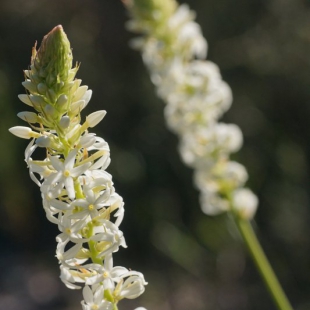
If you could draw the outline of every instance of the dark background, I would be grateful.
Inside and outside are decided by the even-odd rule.
[[[68,290],[60,281],[58,263],[55,254],[57,228],[47,221],[42,207],[39,190],[29,177],[23,155],[27,142],[9,134],[8,127],[25,124],[15,115],[29,108],[17,99],[17,95],[24,92],[22,85],[24,69],[29,65],[32,46],[56,25],[62,24],[71,42],[75,60],[82,62],[78,75],[93,91],[93,97],[83,116],[102,108],[108,112],[103,122],[94,131],[110,143],[112,163],[107,170],[112,174],[117,191],[125,200],[126,213],[121,228],[124,232],[128,247],[114,254],[115,264],[142,271],[149,283],[145,293],[137,300],[121,302],[119,309],[130,310],[141,304],[150,310],[271,310],[275,308],[234,227],[227,216],[209,217],[200,212],[197,193],[192,184],[192,171],[184,166],[179,159],[176,137],[166,129],[163,116],[164,103],[155,96],[154,88],[138,53],[129,48],[128,43],[133,36],[123,28],[129,16],[119,0],[52,0],[0,0],[0,140],[2,144],[0,155],[0,310],[80,310],[81,292]],[[233,106],[224,117],[224,121],[239,124],[245,136],[243,149],[233,158],[246,166],[250,176],[248,185],[259,196],[260,204],[254,224],[262,244],[295,310],[310,310],[310,241],[309,183],[310,131],[310,1],[303,0],[188,0],[188,4],[197,12],[197,19],[209,44],[208,59],[218,64],[224,79],[231,86],[234,96]]]

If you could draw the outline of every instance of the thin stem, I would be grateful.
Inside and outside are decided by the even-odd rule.
[[[117,301],[115,301],[111,293],[110,289],[106,289],[104,292],[104,298],[109,301],[113,303],[113,309],[111,310],[118,310],[117,303]]]
[[[248,248],[253,260],[255,263],[273,299],[279,310],[293,310],[293,309],[282,288],[259,242],[251,225],[249,221],[242,219],[236,215],[233,215],[234,219],[237,226]]]
[[[97,249],[96,248],[96,242],[92,240],[88,241],[88,242],[90,254],[90,257],[93,262],[93,263],[103,265],[102,259],[97,257],[98,253]],[[87,237],[89,238],[93,236],[93,227],[92,223],[88,223],[88,228]]]

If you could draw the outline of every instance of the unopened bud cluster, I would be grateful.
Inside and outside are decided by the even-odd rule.
[[[124,298],[134,299],[143,293],[146,283],[142,274],[119,266],[113,266],[112,254],[122,247],[126,247],[124,236],[119,227],[124,215],[124,204],[122,198],[115,191],[111,175],[105,171],[111,161],[109,147],[105,140],[88,131],[99,123],[105,115],[106,111],[97,111],[87,116],[85,121],[81,123],[81,112],[89,102],[92,93],[87,86],[81,86],[81,80],[75,78],[79,66],[72,66],[72,54],[69,41],[61,26],[57,26],[45,36],[38,51],[33,47],[30,68],[24,72],[26,80],[23,84],[28,94],[19,95],[20,100],[30,107],[34,108],[35,112],[21,112],[17,115],[31,127],[16,126],[9,130],[19,138],[32,139],[25,151],[25,160],[28,165],[31,179],[40,187],[43,203],[47,218],[58,227],[61,233],[56,238],[58,244],[56,254],[60,264],[61,279],[70,289],[78,289],[84,286],[82,306],[84,310],[116,310],[118,302]],[[46,159],[33,159],[32,156],[37,148],[45,149]]]
[[[194,21],[195,15],[185,4],[179,6],[174,0],[125,0],[132,17],[128,24],[128,28],[133,31],[143,33],[143,36],[132,41],[133,47],[142,51],[143,59],[150,72],[152,82],[156,85],[158,94],[166,103],[165,114],[168,127],[180,137],[180,153],[184,162],[195,170],[194,178],[196,186],[201,190],[201,207],[204,212],[211,215],[226,211],[232,211],[240,217],[249,219],[254,216],[258,202],[257,197],[248,189],[243,187],[248,177],[246,170],[241,164],[230,160],[230,154],[239,150],[243,140],[241,131],[237,125],[222,123],[218,121],[224,112],[228,110],[232,102],[232,96],[230,88],[222,79],[218,68],[214,63],[204,60],[207,53],[207,41],[203,38],[199,25]]]

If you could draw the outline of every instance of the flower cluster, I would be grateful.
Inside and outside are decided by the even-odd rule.
[[[11,133],[19,137],[31,140],[25,152],[25,160],[29,168],[30,177],[40,188],[45,212],[48,220],[58,225],[60,232],[56,239],[58,244],[56,254],[60,264],[61,279],[69,289],[78,289],[84,286],[82,306],[84,310],[116,310],[118,301],[124,298],[134,299],[143,293],[146,283],[142,274],[119,266],[113,267],[112,254],[122,247],[126,247],[124,236],[119,227],[124,215],[124,204],[122,198],[115,191],[111,175],[105,171],[110,162],[109,146],[105,140],[88,131],[99,123],[105,115],[106,111],[97,111],[87,116],[85,122],[81,124],[81,112],[89,102],[92,93],[87,86],[81,86],[81,80],[75,78],[79,65],[72,66],[72,54],[69,41],[61,26],[57,26],[45,36],[39,49],[33,48],[30,69],[26,70],[23,84],[28,94],[19,95],[20,101],[33,108],[36,112],[21,112],[17,115],[31,127],[16,126],[10,129]],[[45,159],[33,159],[33,153],[39,149],[44,149]],[[37,153],[42,155],[42,151]]]
[[[201,33],[199,25],[194,21],[195,15],[185,4],[178,6],[174,0],[125,0],[132,17],[128,24],[128,28],[133,31],[143,33],[143,36],[132,41],[132,46],[142,51],[143,59],[150,72],[151,79],[157,88],[158,95],[166,102],[165,115],[168,127],[180,137],[180,153],[184,162],[195,170],[194,179],[196,186],[201,190],[201,207],[204,212],[211,215],[230,210],[243,218],[249,219],[253,217],[258,203],[257,197],[248,189],[243,187],[248,177],[246,170],[241,164],[230,160],[230,154],[239,150],[243,140],[241,130],[235,124],[228,124],[217,122],[223,113],[231,106],[232,96],[229,86],[222,80],[219,69],[214,63],[204,60],[207,53],[207,44]]]

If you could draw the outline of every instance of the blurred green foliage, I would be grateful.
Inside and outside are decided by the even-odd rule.
[[[22,70],[28,67],[34,40],[40,42],[44,35],[58,24],[62,24],[71,42],[74,58],[82,64],[77,76],[93,90],[93,97],[83,116],[98,109],[106,109],[108,114],[95,132],[110,143],[112,162],[108,170],[113,176],[117,191],[125,200],[126,213],[122,226],[129,248],[115,254],[115,263],[144,272],[149,284],[146,292],[140,299],[124,304],[122,309],[132,309],[139,304],[151,310],[242,310],[275,309],[229,218],[224,215],[213,218],[203,215],[199,208],[198,193],[192,186],[192,172],[181,163],[177,150],[178,140],[166,129],[163,116],[164,104],[157,98],[139,54],[129,48],[128,43],[132,35],[124,29],[127,13],[119,0],[76,0],[1,0],[0,5],[0,139],[2,145],[0,168],[0,199],[1,213],[0,234],[2,271],[0,275],[0,309],[13,310],[67,310],[80,309],[81,292],[68,291],[58,280],[59,270],[54,256],[57,228],[47,221],[42,209],[39,189],[30,180],[23,158],[23,151],[28,143],[9,134],[8,127],[24,124],[15,114],[29,108],[17,100],[17,95],[24,92],[21,83],[24,79]],[[197,12],[197,19],[209,44],[209,59],[220,66],[223,77],[233,89],[234,105],[224,117],[224,121],[239,124],[245,136],[244,147],[234,158],[247,167],[250,176],[249,185],[261,199],[256,218],[258,236],[295,309],[305,310],[310,308],[310,241],[309,164],[310,148],[310,2],[299,0],[208,0],[189,0],[188,4]]]

